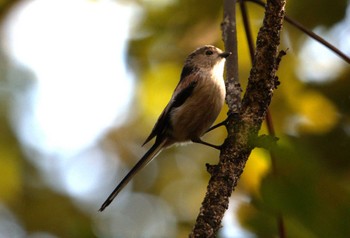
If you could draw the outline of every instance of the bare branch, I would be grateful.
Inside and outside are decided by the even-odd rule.
[[[228,207],[229,202],[229,198],[236,186],[245,166],[247,160],[253,148],[250,142],[252,138],[256,138],[259,130],[264,119],[274,91],[278,84],[276,73],[279,61],[278,50],[280,33],[284,16],[285,0],[268,0],[266,5],[264,21],[258,35],[257,46],[246,92],[242,101],[241,107],[238,116],[229,115],[227,126],[228,132],[228,137],[225,141],[220,156],[220,160],[217,166],[206,166],[210,169],[211,176],[205,197],[194,227],[190,237],[215,237],[220,227],[223,216]]]
[[[226,69],[226,86],[227,90],[226,97],[226,101],[229,108],[230,113],[238,113],[240,109],[241,105],[241,94],[242,90],[239,82],[238,71],[238,60],[237,41],[236,18],[236,0],[224,0],[224,12],[223,21],[221,25],[222,31],[222,35],[225,46],[225,50],[231,52],[231,56],[227,58]]]
[[[250,22],[249,24],[248,10],[247,12],[245,1],[241,0],[240,1],[240,10],[241,8],[243,22],[249,49],[251,61],[253,62],[255,48],[251,31]],[[279,237],[280,238],[285,238],[286,236],[285,231],[284,220],[282,212],[278,212],[280,213],[276,214],[277,219],[276,219]],[[266,115],[266,123],[268,131],[270,136],[275,136],[275,131],[274,129],[272,117],[269,108]],[[273,174],[277,174],[276,161],[277,159],[275,154],[271,151],[269,151],[271,159]],[[282,56],[281,56],[276,59],[280,60]],[[276,63],[279,64],[279,62]]]

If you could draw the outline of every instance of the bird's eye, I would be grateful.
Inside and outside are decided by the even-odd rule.
[[[213,51],[209,50],[208,49],[205,53],[207,56],[208,54],[208,56],[213,54]]]

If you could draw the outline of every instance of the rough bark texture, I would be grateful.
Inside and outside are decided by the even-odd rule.
[[[250,141],[257,137],[262,123],[264,119],[274,91],[278,84],[278,79],[276,73],[280,59],[278,52],[280,37],[284,15],[285,0],[268,0],[265,9],[265,17],[257,38],[256,47],[253,64],[250,74],[248,84],[239,113],[230,111],[227,126],[228,136],[222,148],[218,165],[208,165],[207,167],[211,177],[207,188],[207,192],[195,224],[190,237],[215,237],[221,225],[221,221],[229,204],[229,198],[235,188],[253,147]],[[228,94],[237,93],[237,91],[231,91],[236,87],[228,84],[227,91]],[[230,110],[237,107],[234,105],[229,105]],[[234,103],[233,100],[227,100],[227,103]]]

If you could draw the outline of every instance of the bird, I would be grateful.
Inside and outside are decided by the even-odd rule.
[[[216,148],[220,148],[201,140],[201,138],[215,121],[219,114],[223,106],[226,93],[225,85],[223,75],[226,58],[231,54],[211,45],[205,45],[198,48],[188,55],[183,66],[179,82],[174,91],[170,100],[160,115],[150,134],[142,145],[143,146],[155,138],[154,144],[134,166],[121,181],[98,210],[102,212],[114,199],[133,177],[164,149],[176,144],[180,144],[188,142],[199,143]]]

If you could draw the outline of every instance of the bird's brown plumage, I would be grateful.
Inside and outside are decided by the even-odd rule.
[[[220,112],[224,102],[225,96],[225,86],[223,78],[223,74],[225,58],[229,56],[229,53],[223,52],[214,46],[206,45],[192,52],[187,58],[181,74],[180,80],[169,102],[161,114],[147,139],[144,144],[156,137],[155,143],[137,163],[117,186],[100,208],[100,212],[104,210],[127,184],[137,172],[147,165],[161,150],[174,144],[189,141],[198,141],[200,138],[214,122]]]

